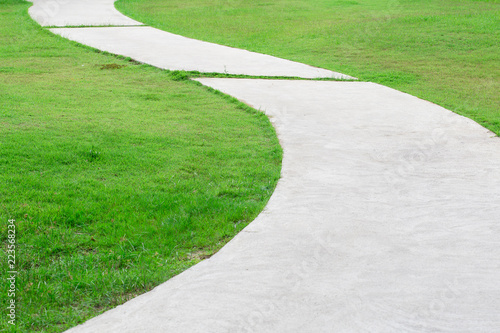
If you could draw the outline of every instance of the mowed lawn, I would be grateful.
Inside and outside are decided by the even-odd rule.
[[[119,0],[116,5],[124,13],[140,21],[167,31],[190,37],[273,55],[348,74],[363,80],[380,83],[436,103],[460,114],[470,117],[500,135],[500,0],[265,0],[244,1],[240,0]]]
[[[173,80],[183,77],[125,59],[97,52],[59,37],[40,27],[29,18],[27,11],[30,4],[21,0],[0,0],[0,232],[2,252],[0,303],[3,309],[0,327],[1,332],[60,332],[150,289],[213,253],[222,246],[262,210],[274,189],[280,174],[282,152],[273,128],[265,115],[192,82]],[[16,279],[17,330],[7,323],[8,288],[7,277],[7,227],[9,219],[16,219]]]

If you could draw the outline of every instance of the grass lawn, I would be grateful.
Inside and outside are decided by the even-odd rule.
[[[116,5],[119,10],[132,18],[167,31],[190,37],[273,55],[344,73],[369,81],[377,82],[436,103],[475,120],[500,136],[500,0],[272,0],[226,0],[222,1],[206,0],[120,0]]]
[[[27,14],[29,4],[21,0],[0,0],[0,232],[2,252],[0,303],[3,309],[0,321],[0,331],[39,332],[59,332],[150,289],[216,251],[259,213],[269,198],[279,177],[282,153],[275,132],[266,116],[191,82],[174,80],[171,73],[83,47],[50,33],[33,22]],[[17,331],[7,323],[7,250],[7,219],[15,219],[17,242],[16,283]]]

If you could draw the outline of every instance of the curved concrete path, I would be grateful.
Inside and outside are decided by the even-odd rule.
[[[361,82],[302,81],[231,79],[198,79],[201,83],[222,91],[266,112],[277,129],[284,152],[282,178],[264,212],[214,256],[193,267],[149,292],[68,331],[70,332],[228,332],[454,332],[498,332],[500,323],[500,139],[476,123],[433,104],[383,86]]]
[[[115,0],[30,0],[34,5],[29,9],[29,13],[32,18],[43,26],[109,26],[113,25],[118,26],[141,25],[143,24],[123,15],[115,9],[114,4]]]
[[[104,51],[129,57],[139,62],[146,63],[163,69],[176,70],[197,71],[205,73],[216,73],[239,74],[254,76],[263,76],[315,78],[355,79],[350,76],[271,56],[187,38],[149,27],[132,27],[128,25],[139,25],[143,24],[122,15],[114,7],[114,0],[31,0],[34,4],[29,11],[31,17],[43,26],[76,26],[115,25],[119,27],[56,28],[49,29],[54,33],[69,39]]]
[[[102,50],[129,57],[137,61],[165,69],[172,70],[198,71],[205,73],[216,73],[239,74],[254,76],[277,76],[311,78],[323,78],[354,79],[349,76],[283,59],[239,49],[196,40],[165,32],[151,27],[110,27],[108,28],[61,28],[49,29],[53,32],[71,40]]]

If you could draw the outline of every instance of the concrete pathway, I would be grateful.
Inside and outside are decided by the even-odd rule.
[[[265,112],[276,127],[284,152],[282,177],[266,209],[244,230],[215,255],[154,289],[69,331],[74,332],[215,332],[395,332],[497,332],[500,325],[500,158],[500,139],[476,123],[433,104],[383,86],[361,82],[303,81],[234,79],[198,79],[201,83],[227,93]],[[145,58],[158,49],[144,49]]]
[[[106,28],[59,28],[49,29],[53,32],[74,41],[102,50],[129,57],[140,62],[149,64],[163,69],[195,71],[211,73],[243,74],[253,76],[278,76],[312,78],[323,78],[352,79],[352,77],[338,73],[266,55],[192,39],[173,34],[149,27],[110,27]]]
[[[143,24],[123,15],[115,9],[114,4],[115,0],[30,0],[34,5],[29,9],[29,13],[32,18],[43,26],[108,26],[113,25],[117,26],[140,25]]]
[[[176,70],[197,71],[205,73],[216,73],[239,74],[254,76],[276,76],[310,78],[322,78],[351,79],[355,78],[343,74],[267,55],[196,40],[173,34],[149,27],[136,27],[143,24],[124,16],[114,8],[114,0],[31,0],[34,4],[29,11],[32,18],[43,26],[107,26],[114,25],[118,27],[52,28],[52,32],[74,41],[102,50],[129,57],[137,61],[149,64],[163,69]]]

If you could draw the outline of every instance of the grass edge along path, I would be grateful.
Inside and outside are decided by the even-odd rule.
[[[179,35],[267,54],[351,75],[361,80],[379,83],[435,103],[457,113],[471,118],[500,136],[500,65],[500,1],[407,0],[362,0],[354,1],[318,0],[272,1],[258,0],[250,2],[231,0],[220,2],[208,0],[120,0],[114,4],[125,15],[149,25]]]
[[[5,309],[0,320],[0,330],[20,332],[57,332],[67,329],[154,287],[217,251],[263,209],[279,179],[282,153],[276,134],[268,118],[262,113],[200,87],[197,82],[180,81],[171,73],[84,47],[51,33],[31,20],[26,11],[30,4],[20,0],[0,0],[0,236],[2,240],[2,259],[7,257],[7,220],[16,219],[16,328],[8,324]],[[8,304],[7,284],[2,284],[0,304]],[[1,280],[8,278],[5,258],[0,275]]]

